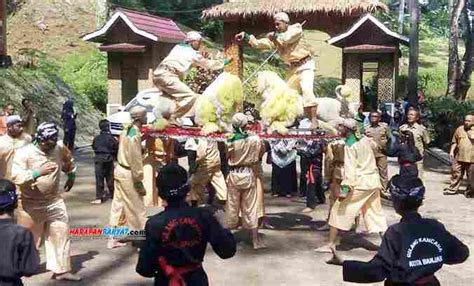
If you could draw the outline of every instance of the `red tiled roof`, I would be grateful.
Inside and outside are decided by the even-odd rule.
[[[184,41],[185,35],[173,20],[166,18],[148,14],[130,10],[120,8],[115,11],[123,12],[138,29],[145,31],[154,35],[159,38],[173,39],[179,41]]]
[[[173,20],[166,18],[121,8],[116,10],[112,16],[102,28],[83,37],[84,40],[101,42],[110,30],[119,19],[123,20],[128,27],[136,34],[157,42],[163,42],[178,43],[184,40],[185,35]]]
[[[142,53],[146,51],[146,46],[142,45],[138,45],[127,43],[121,43],[117,44],[101,45],[98,50],[105,52],[127,52],[138,53]]]
[[[345,52],[353,52],[351,53],[360,52],[392,52],[396,51],[397,48],[394,46],[374,45],[368,44],[364,44],[362,45],[353,46],[349,47],[346,47],[342,50]]]

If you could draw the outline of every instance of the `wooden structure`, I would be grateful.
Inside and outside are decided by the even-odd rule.
[[[121,106],[129,102],[141,90],[153,87],[152,72],[173,47],[184,40],[185,35],[177,25],[170,19],[119,8],[114,13],[102,28],[83,37],[84,40],[102,43],[99,47],[102,52],[107,52],[108,58],[108,95],[107,114],[112,114]]]
[[[384,10],[388,8],[380,1],[376,0],[259,0],[225,0],[223,4],[217,5],[210,8],[203,12],[203,17],[215,19],[220,19],[224,21],[224,45],[226,56],[233,58],[233,62],[227,67],[228,71],[232,72],[241,76],[243,72],[242,47],[233,41],[234,35],[241,31],[245,31],[257,34],[274,30],[274,24],[273,17],[275,13],[284,11],[289,14],[292,22],[302,22],[306,20],[305,29],[316,29],[326,32],[330,35],[335,35],[345,30],[361,16],[366,13],[378,10]]]
[[[399,44],[409,45],[409,39],[391,30],[369,13],[356,22],[352,27],[345,32],[330,39],[328,43],[338,47],[342,48],[343,58],[342,79],[344,84],[348,85],[353,91],[353,98],[350,99],[351,102],[368,102],[364,98],[364,81],[363,83],[364,72],[373,73],[375,81],[376,101],[371,103],[372,107],[376,107],[381,103],[394,102],[396,93],[396,80],[398,76],[399,58],[401,55],[399,48]],[[367,105],[366,110],[371,109]]]
[[[7,54],[7,32],[6,34],[7,28],[7,9],[6,0],[0,0],[0,67],[6,67],[10,65],[11,65],[11,59]]]

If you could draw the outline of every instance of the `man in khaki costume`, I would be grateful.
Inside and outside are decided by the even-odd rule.
[[[373,147],[375,143],[372,139],[365,137],[358,141],[354,134],[357,127],[357,122],[352,119],[346,119],[344,122],[345,131],[340,133],[345,137],[346,144],[344,152],[344,172],[343,179],[341,183],[341,191],[331,210],[329,221],[330,228],[328,244],[317,249],[318,252],[322,252],[329,253],[335,251],[338,230],[349,231],[352,227],[359,214],[363,216],[366,228],[371,233],[383,233],[387,228],[387,223],[382,211],[380,196],[380,190],[381,186],[378,169],[376,165]]]
[[[217,199],[221,205],[224,205],[227,200],[227,188],[224,176],[221,170],[221,159],[217,141],[201,139],[188,139],[185,148],[187,150],[192,162],[190,166],[190,173],[191,191],[189,195],[189,200],[195,205],[202,204],[204,201],[204,190],[209,183],[215,190]]]
[[[410,110],[407,115],[407,123],[399,127],[400,131],[410,131],[413,135],[415,142],[415,146],[419,151],[423,158],[425,147],[431,142],[429,134],[425,126],[424,126],[416,122],[419,120],[419,112],[416,110]],[[417,164],[419,176],[420,179],[423,179],[423,159],[421,159]]]
[[[143,197],[146,193],[142,181],[144,177],[143,172],[143,161],[141,144],[142,140],[140,128],[147,122],[145,108],[137,106],[131,109],[130,113],[132,120],[132,124],[124,129],[119,139],[119,146],[117,158],[117,166],[114,171],[114,195],[111,208],[109,225],[115,227],[120,225],[121,217],[123,214],[127,225],[131,230],[143,230],[146,222],[146,212]],[[111,238],[108,243],[108,248],[112,248],[124,246],[126,244],[118,242],[115,238]]]
[[[242,217],[242,224],[243,228],[248,230],[252,233],[253,248],[258,249],[266,247],[258,235],[258,213],[257,176],[255,169],[259,163],[261,155],[264,151],[264,145],[257,136],[250,136],[244,131],[247,124],[247,118],[243,113],[238,113],[233,116],[232,122],[234,129],[234,133],[227,143],[227,155],[230,171],[227,177],[228,195],[226,218],[228,228],[235,229],[239,224],[239,213]]]
[[[76,167],[70,151],[61,143],[57,143],[58,137],[58,127],[53,123],[44,123],[38,126],[34,142],[15,152],[12,174],[12,180],[18,187],[20,194],[18,213],[18,223],[27,228],[32,232],[38,247],[43,236],[45,240],[46,260],[46,268],[54,273],[53,279],[62,280],[79,281],[80,277],[71,273],[70,244],[68,229],[69,225],[69,219],[65,203],[59,186],[61,170],[69,176],[63,189],[66,192],[70,191],[74,184]]]
[[[474,115],[466,115],[464,121],[464,125],[457,128],[453,136],[450,154],[452,162],[452,173],[450,186],[444,191],[444,195],[453,195],[458,194],[461,181],[466,173],[467,174],[469,187],[466,196],[470,195],[474,190]]]
[[[289,16],[285,13],[276,13],[274,17],[276,32],[270,33],[266,38],[258,39],[253,35],[242,32],[235,36],[238,41],[246,41],[251,47],[262,50],[272,50],[276,49],[280,57],[288,67],[287,78],[287,82],[290,87],[300,92],[303,96],[305,112],[312,122],[311,126],[314,128],[318,126],[317,119],[317,102],[313,91],[314,87],[315,65],[311,52],[304,43],[303,35],[304,36],[302,25],[298,23],[291,25]]]
[[[10,180],[11,180],[11,174],[14,156],[16,151],[17,150],[31,143],[31,136],[25,133],[23,129],[22,119],[18,115],[13,115],[8,117],[6,121],[7,127],[7,132],[4,136],[0,136],[0,179],[4,178]]]
[[[143,182],[146,193],[144,200],[145,207],[160,207],[164,204],[158,194],[158,190],[156,186],[156,178],[161,168],[165,165],[170,162],[173,151],[173,144],[172,139],[162,140],[164,139],[150,137],[145,140],[145,146],[143,162],[143,167],[144,177]]]
[[[378,169],[382,187],[381,192],[384,198],[389,198],[390,196],[388,190],[387,192],[388,178],[388,164],[386,152],[388,142],[390,133],[387,123],[380,122],[381,116],[379,112],[371,112],[369,117],[370,121],[369,125],[365,126],[365,132],[367,136],[373,139],[376,144],[374,151],[376,163]]]
[[[176,106],[169,121],[176,124],[176,119],[185,116],[192,116],[194,113],[193,106],[197,98],[198,94],[191,90],[191,88],[183,82],[183,80],[191,68],[199,66],[205,69],[216,70],[223,69],[225,64],[229,62],[228,60],[210,60],[203,57],[199,51],[203,37],[198,33],[193,31],[187,34],[184,43],[176,45],[167,56],[159,65],[153,73],[153,81],[156,87],[161,90],[175,102]]]

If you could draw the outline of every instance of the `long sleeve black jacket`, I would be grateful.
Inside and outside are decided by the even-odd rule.
[[[428,283],[414,284],[425,278],[431,276],[445,264],[456,264],[464,262],[469,256],[469,248],[447,231],[443,225],[435,220],[422,218],[418,213],[413,213],[403,217],[400,223],[391,226],[386,232],[379,250],[375,257],[370,262],[348,261],[343,262],[343,281],[365,283],[369,283],[385,281],[385,285],[440,285],[434,276]]]
[[[208,210],[197,208],[192,208],[184,202],[177,206],[169,206],[162,212],[152,217],[147,221],[146,228],[146,240],[145,245],[140,251],[139,260],[135,271],[141,275],[147,277],[155,277],[155,285],[165,286],[169,284],[169,280],[164,274],[158,263],[160,257],[164,257],[169,264],[176,267],[180,267],[199,264],[203,261],[208,241],[218,256],[224,259],[233,257],[236,251],[236,243],[232,234],[229,230],[223,228],[212,214]],[[186,281],[186,285],[201,286],[208,286],[208,281],[205,271],[201,268],[183,275]]]

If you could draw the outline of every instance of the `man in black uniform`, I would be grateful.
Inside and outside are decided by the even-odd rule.
[[[397,213],[402,216],[400,223],[392,225],[386,232],[379,250],[375,257],[370,262],[348,261],[343,261],[343,280],[350,282],[369,283],[385,281],[385,285],[419,285],[430,286],[441,285],[434,275],[444,264],[458,264],[464,262],[469,256],[469,248],[447,231],[443,225],[434,219],[424,219],[417,211],[423,200],[425,189],[421,180],[415,177],[405,177],[397,175],[393,177],[389,184],[393,205]],[[337,264],[342,263],[341,259],[336,256],[332,259]]]
[[[13,213],[17,205],[16,187],[12,182],[4,179],[0,179],[0,269],[0,286],[17,286],[22,285],[21,276],[30,276],[36,273],[39,269],[40,259],[35,244],[32,233],[25,228],[13,222]]]
[[[92,201],[91,204],[100,204],[113,197],[114,185],[114,180],[113,176],[114,168],[114,158],[116,157],[118,150],[118,141],[110,132],[110,125],[108,120],[103,119],[99,122],[100,134],[94,138],[92,146],[95,153],[94,162],[95,160],[96,193],[96,200]],[[104,179],[107,183],[107,187],[110,195],[107,197],[104,190]]]
[[[199,286],[208,286],[208,280],[202,264],[208,241],[219,257],[225,259],[233,257],[236,251],[236,243],[232,234],[229,230],[223,228],[216,218],[207,210],[200,208],[193,208],[185,202],[186,195],[190,189],[188,182],[186,170],[174,162],[162,167],[157,179],[157,185],[160,197],[168,202],[164,211],[150,218],[146,224],[146,241],[144,247],[140,251],[139,260],[135,271],[141,275],[147,277],[155,277],[155,285],[166,286],[182,286],[186,285]]]

